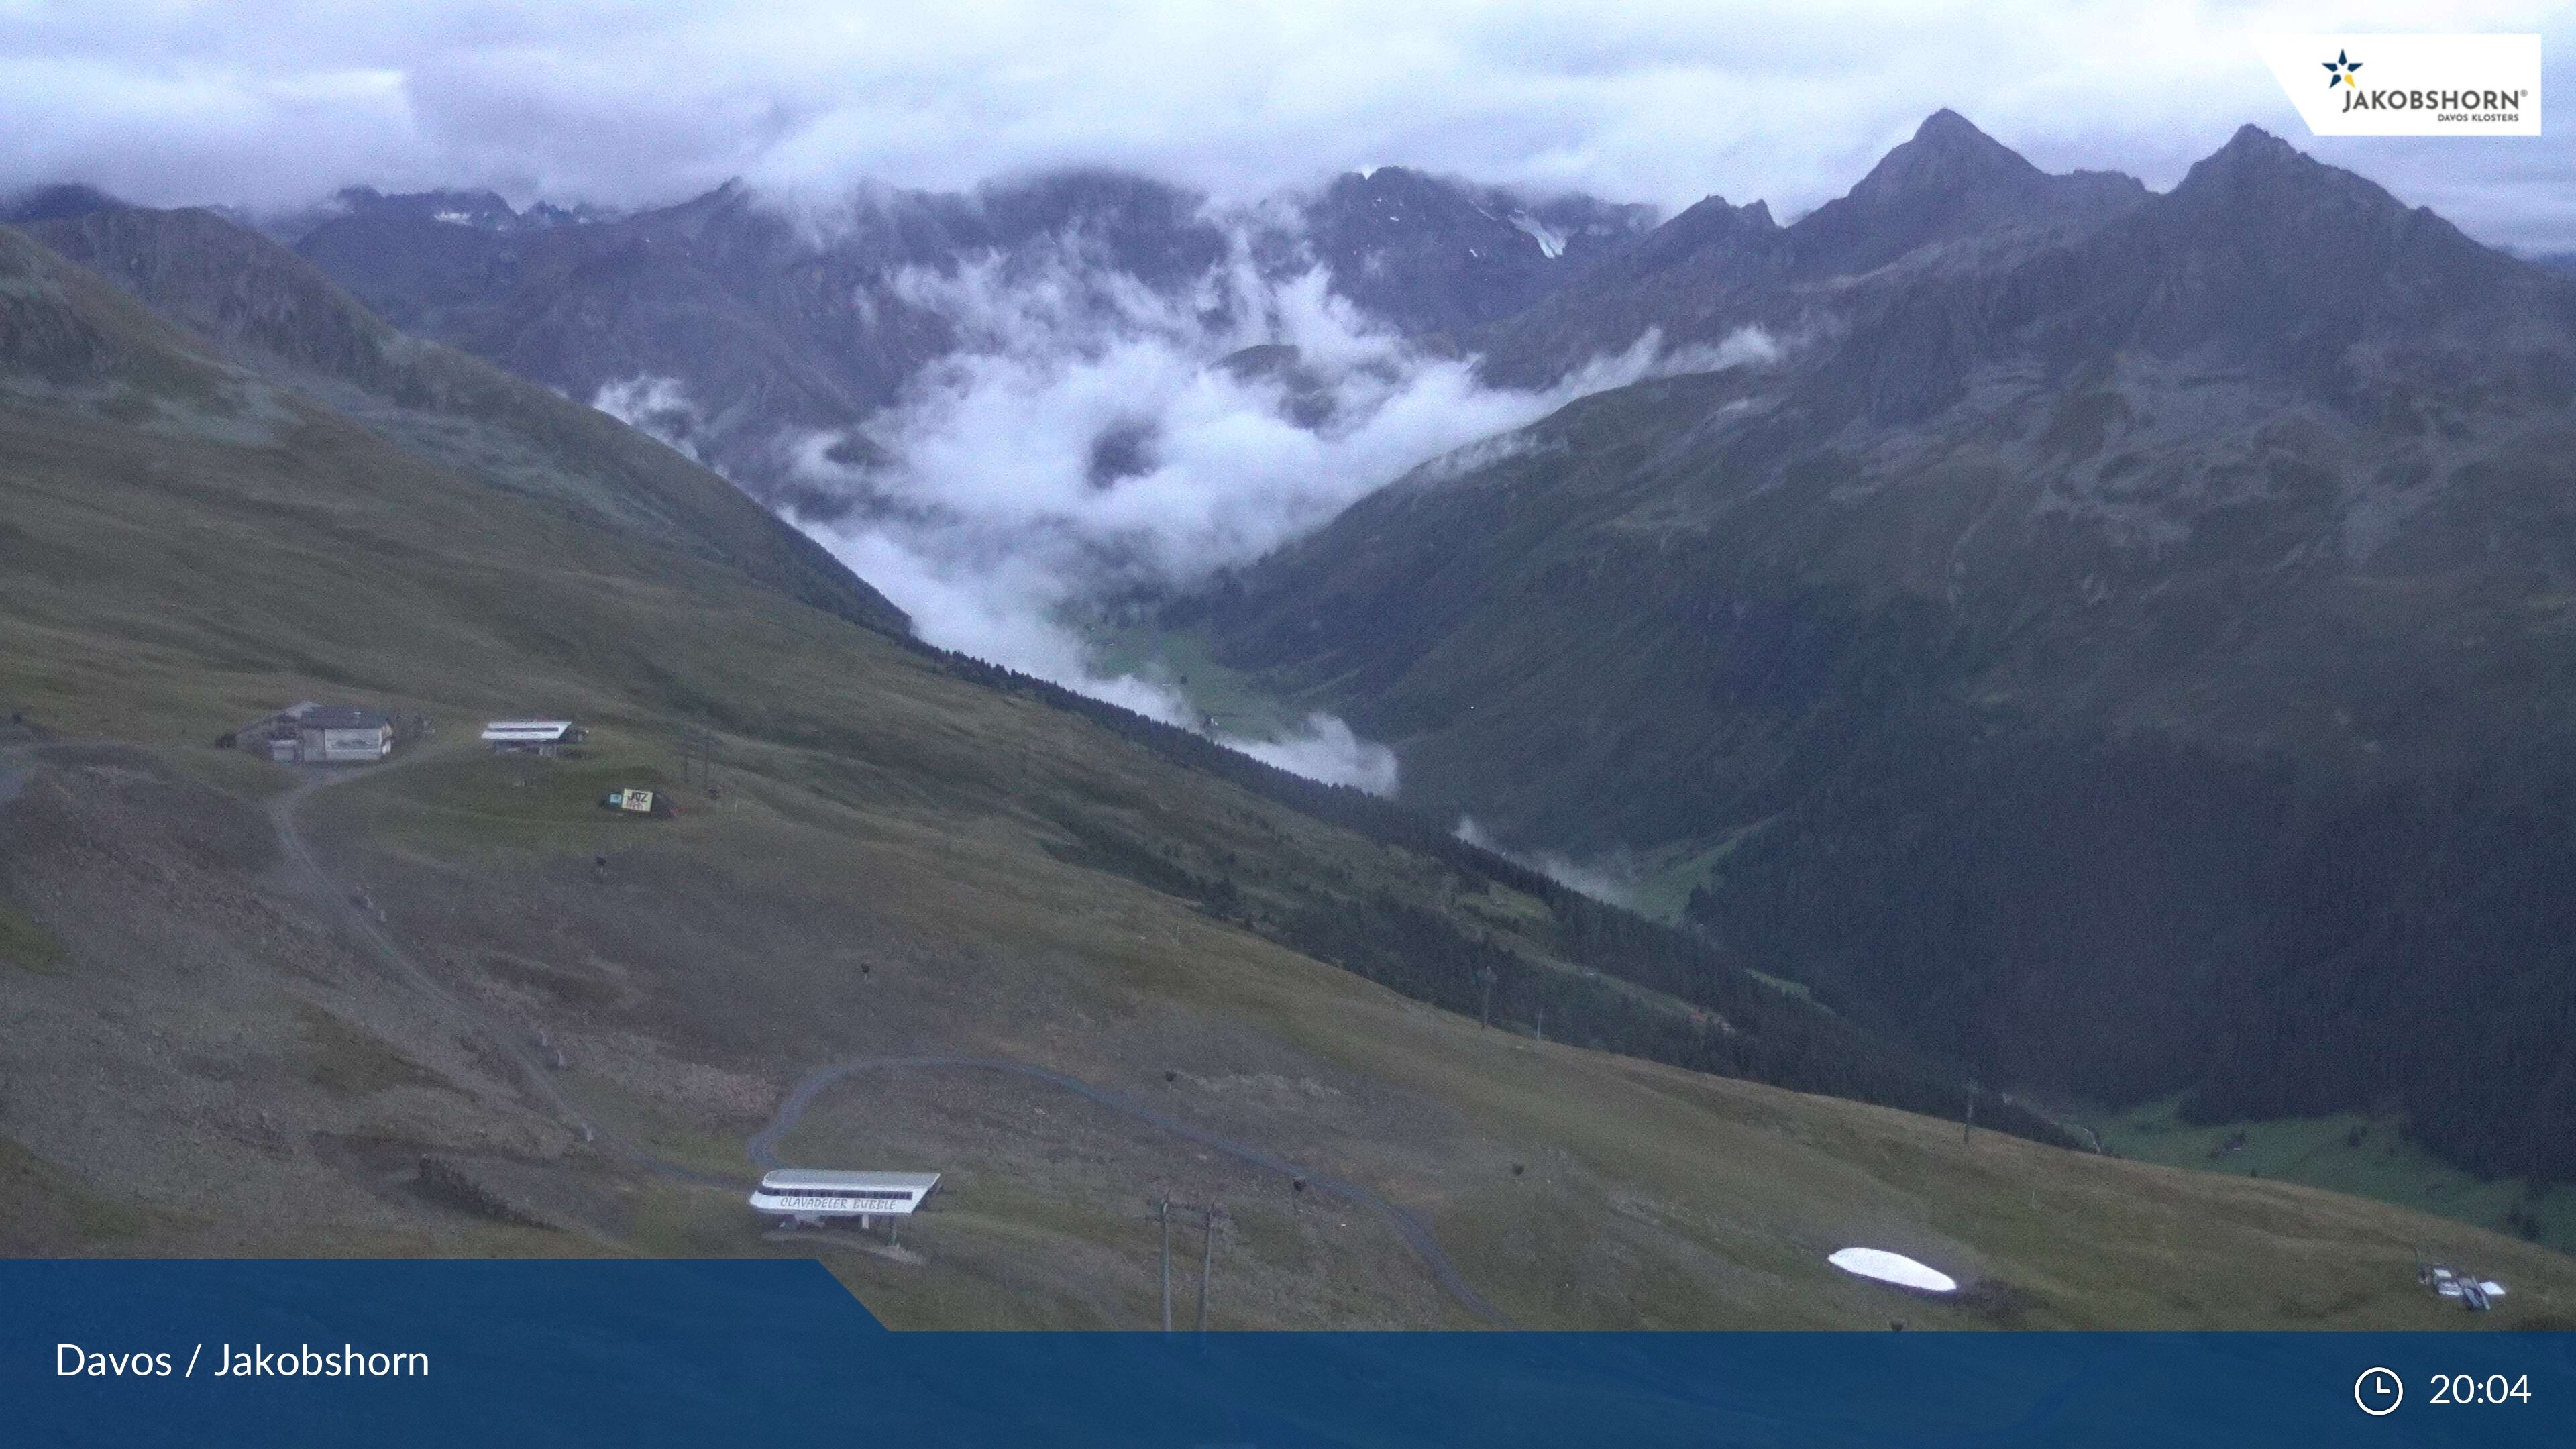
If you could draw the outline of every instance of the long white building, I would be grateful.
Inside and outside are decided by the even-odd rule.
[[[914,1213],[938,1185],[939,1173],[858,1172],[784,1168],[768,1172],[747,1200],[756,1211],[781,1218],[782,1224],[820,1226],[830,1219],[857,1217],[862,1228],[871,1227],[876,1216],[900,1217]]]
[[[479,739],[496,753],[523,753],[551,756],[582,740],[587,733],[571,720],[506,720],[486,723]]]

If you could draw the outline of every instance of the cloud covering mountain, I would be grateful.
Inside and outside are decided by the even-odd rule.
[[[844,430],[815,430],[789,443],[797,496],[829,502],[806,526],[856,571],[896,598],[926,640],[1074,686],[1169,721],[1196,722],[1182,696],[1164,681],[1104,673],[1073,622],[1129,597],[1158,598],[1262,557],[1420,463],[1507,434],[1579,397],[1705,360],[1705,351],[1667,358],[1651,332],[1531,390],[1483,386],[1471,358],[1427,351],[1335,294],[1320,266],[1271,277],[1254,263],[1252,236],[1238,230],[1222,263],[1176,287],[1158,291],[1075,238],[1011,260],[991,253],[950,270],[903,268],[888,284],[905,305],[943,319],[960,345],[912,379],[895,405]],[[1396,784],[1393,756],[1321,714],[1284,740],[1240,742],[1258,755],[1318,777],[1386,792]],[[638,422],[675,406],[676,383],[639,379],[602,391],[601,406],[635,408]],[[1751,332],[1733,346],[1750,356],[1772,345]]]
[[[723,0],[703,6],[0,5],[0,187],[83,178],[146,202],[303,204],[355,180],[394,190],[462,184],[618,204],[670,201],[735,176],[829,196],[864,178],[941,189],[1068,163],[1132,168],[1238,200],[1393,160],[1541,190],[1571,189],[1677,209],[1711,191],[1767,198],[1786,217],[1824,201],[1936,106],[1971,101],[1981,122],[2051,171],[2114,164],[2164,187],[2244,119],[2293,135],[2299,123],[2246,37],[2318,23],[2298,7],[2064,5],[1784,7],[1663,0],[1581,15],[1531,2],[1386,8],[1336,1],[1207,7],[1156,0],[1072,9],[1014,2],[938,8]],[[2551,250],[2576,243],[2576,153],[2537,141],[2320,141],[2321,159],[2367,168],[2488,240]],[[2370,4],[2339,12],[2352,31],[2540,30],[2562,91],[2571,48],[2566,9],[2543,4]]]

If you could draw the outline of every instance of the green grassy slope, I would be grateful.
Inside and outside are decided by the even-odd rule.
[[[994,689],[742,570],[460,474],[271,380],[202,355],[121,297],[0,234],[0,300],[52,300],[0,313],[0,703],[90,747],[0,738],[0,978],[0,1250],[42,1253],[820,1253],[879,1312],[900,1325],[1141,1325],[1151,1310],[1150,1194],[1225,1204],[1217,1311],[1224,1326],[1464,1323],[1383,1221],[1028,1082],[930,1073],[866,1075],[828,1091],[785,1145],[795,1161],[941,1168],[953,1192],[904,1232],[916,1263],[763,1236],[734,1191],[640,1171],[571,1131],[495,1043],[544,1039],[567,1059],[552,1079],[604,1127],[670,1161],[748,1181],[741,1145],[808,1069],[855,1055],[996,1055],[1064,1072],[1397,1201],[1427,1222],[1477,1289],[1521,1323],[1603,1326],[2460,1325],[2408,1271],[2429,1239],[2517,1285],[2499,1324],[2576,1322],[2576,1265],[2539,1248],[2334,1194],[2078,1155],[1894,1111],[1716,1078],[1481,1027],[1291,950],[1169,885],[1224,873],[1275,903],[1390,895],[1544,957],[1543,912],[1416,852],[1330,826],[1031,696]],[[437,721],[431,741],[294,804],[328,885],[298,875],[269,828],[284,773],[204,743],[275,704],[306,697],[389,704]],[[1955,1304],[1898,1298],[1835,1274],[1822,1255],[1856,1241],[1916,1252],[1972,1284]],[[578,714],[598,731],[581,760],[493,761],[466,744],[480,718],[539,711]],[[392,939],[471,1017],[406,986],[355,934],[344,903],[360,889]],[[722,800],[679,782],[676,730],[703,721],[720,733]],[[620,820],[591,803],[609,783],[677,788],[676,820]],[[49,379],[29,360],[84,330],[98,342]]]
[[[525,497],[552,512],[740,569],[768,587],[871,626],[902,631],[901,611],[837,564],[817,545],[687,459],[596,411],[524,382],[465,354],[405,336],[376,319],[320,272],[280,245],[205,211],[119,208],[33,225],[27,233],[183,325],[217,354],[319,398],[415,456]]]
[[[2562,1189],[2517,1178],[2480,1179],[2442,1160],[2410,1135],[2402,1118],[2355,1112],[2308,1118],[2202,1124],[2180,1119],[2170,1099],[2107,1116],[2099,1130],[2106,1149],[2133,1160],[2317,1186],[2459,1220],[2542,1243],[2561,1252],[2576,1251],[2576,1218]]]

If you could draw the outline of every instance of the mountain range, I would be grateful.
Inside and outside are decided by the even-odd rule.
[[[2510,1321],[2545,1327],[2576,1304],[2576,1279],[2540,1248],[2336,1194],[2210,1178],[2096,1156],[2021,1103],[1989,1093],[1965,1133],[1957,1064],[1866,1032],[1697,937],[1597,904],[1374,797],[1294,779],[1193,735],[913,641],[875,595],[717,475],[598,413],[382,322],[293,253],[210,212],[103,209],[0,231],[0,1079],[0,1248],[16,1254],[821,1256],[885,1319],[902,1325],[1137,1326],[1153,1312],[1153,1242],[1136,1187],[1228,1204],[1219,1321],[1248,1326],[1883,1324],[1883,1291],[1832,1268],[1821,1244],[1868,1236],[1944,1262],[1977,1287],[1954,1304],[1904,1305],[1919,1323],[2453,1323],[2408,1275],[2408,1243],[2450,1237],[2516,1285]],[[742,1202],[762,1150],[810,1161],[936,1163],[944,1205],[905,1227],[901,1256],[765,1229]],[[370,706],[403,722],[390,762],[302,772],[220,743],[301,698]],[[475,741],[480,721],[533,713],[579,718],[589,736],[561,759],[495,756]],[[667,818],[601,810],[602,795],[641,789],[679,805]]]
[[[2249,127],[2163,195],[2105,175],[2047,176],[1944,112],[1842,198],[1783,228],[1759,208],[1704,202],[1487,335],[1493,367],[1539,373],[1649,320],[1688,341],[1758,325],[1786,342],[1779,359],[1646,383],[1577,403],[1468,465],[1432,464],[1170,616],[1213,632],[1219,657],[1340,710],[1399,749],[1415,804],[1473,815],[1505,840],[1649,850],[1685,866],[1693,921],[1869,1022],[1962,1052],[2008,1078],[2115,1103],[2190,1092],[2200,1112],[2241,1118],[2397,1105],[2438,1148],[2486,1172],[2576,1173],[2576,1069],[2562,1045],[2576,1005],[2568,762],[2576,733],[2576,287]]]
[[[598,836],[547,818],[499,775],[426,772],[333,828],[462,992],[657,1065],[592,1085],[670,1141],[721,1138],[772,1085],[776,1055],[926,1034],[1090,1070],[1204,1030],[1361,1110],[1427,1051],[1473,1063],[1439,1101],[1522,1100],[1509,1061],[1370,1022],[1351,1038],[1216,1026],[1185,967],[1122,965],[1126,941],[1193,942],[1283,1012],[1373,992],[1638,1057],[1920,1111],[1944,1111],[1964,1074],[2008,1091],[1980,1120],[2055,1141],[2057,1119],[2176,1096],[2199,1119],[2394,1112],[2427,1150],[2491,1177],[2576,1178],[2576,907],[2569,640],[2576,635],[2576,280],[2500,253],[2251,127],[2162,194],[2113,173],[2047,174],[1945,110],[1841,197],[1791,222],[1713,197],[1676,215],[1382,169],[1238,212],[1141,177],[1078,171],[949,195],[870,191],[820,212],[735,187],[634,214],[361,189],[294,218],[135,209],[78,186],[17,198],[0,351],[30,510],[0,530],[21,627],[7,684],[45,708],[210,734],[299,693],[359,689],[451,716],[513,707],[504,680],[535,678],[621,739],[615,769],[660,769],[647,739],[711,722],[756,770],[760,825],[722,843],[767,916],[685,883],[688,851],[653,856],[664,898],[624,906],[742,975],[737,1001],[687,957],[563,893]],[[773,514],[825,517],[854,505],[791,467],[785,442],[876,416],[969,340],[917,283],[970,268],[1103,279],[1223,312],[1229,267],[1276,282],[1319,267],[1339,305],[1497,387],[1535,389],[1651,338],[1668,365],[1401,477],[1275,555],[1158,601],[1159,627],[1291,705],[1335,710],[1402,756],[1398,806],[1294,782],[1171,729],[910,641],[902,611]],[[386,1127],[375,1087],[327,1104],[329,1151],[283,1151],[276,1172],[361,1174],[423,1144],[500,1184],[552,1180],[493,1143],[528,1103],[388,1005],[325,1000],[490,1116]],[[1430,1148],[1337,1115],[1326,1149],[1441,1183],[1436,1211],[1498,1263],[1530,1245],[1484,1225],[1519,1215],[1452,1174],[1464,1134]],[[1460,816],[1513,848],[1643,858],[1682,907],[1676,930],[1603,906],[1447,834]],[[876,929],[966,981],[875,1021],[834,942]],[[644,379],[687,397],[647,437],[582,404]],[[297,606],[374,574],[404,603],[331,618]],[[1096,1262],[1058,1278],[1064,1320],[1113,1318]],[[1244,1096],[1206,1110],[1247,1131],[1296,1123],[1296,1102]],[[81,531],[101,510],[160,567],[122,569]],[[1658,1264],[1744,1245],[1656,1229],[1633,1241]],[[776,936],[770,965],[693,927],[692,912]],[[2035,1290],[2045,1321],[2101,1321],[2085,1288]],[[1780,1169],[1829,1197],[1848,1160],[1831,1147]],[[1514,1282],[1523,1315],[1626,1320]],[[57,910],[24,915],[98,962],[134,945],[82,937]],[[966,1141],[976,1109],[948,1104],[908,1141]],[[90,658],[148,659],[173,682],[113,685]],[[1799,1106],[1779,1130],[1811,1144],[1857,1129]],[[553,947],[519,950],[541,906],[583,921]],[[1019,876],[1072,926],[996,910]],[[1256,346],[1222,363],[1292,381],[1298,359]],[[818,925],[794,905],[830,881],[858,904]],[[19,898],[60,901],[71,888],[20,860]],[[294,909],[226,876],[237,915]],[[1663,1117],[1629,1162],[1707,1126]],[[1048,1230],[1077,1257],[1109,1231],[1089,1220]],[[266,787],[225,776],[229,831]],[[48,800],[95,826],[131,799]],[[1195,1059],[1163,1083],[1259,1077]],[[65,1022],[126,1021],[128,1008],[75,1001]],[[1365,1058],[1343,1077],[1307,1071],[1313,1053]],[[994,1284],[1031,1263],[987,1244]],[[1282,1322],[1329,1312],[1287,1288]]]
[[[1341,177],[1316,193],[1229,212],[1180,187],[1108,171],[1069,172],[951,194],[870,189],[827,211],[789,209],[736,183],[677,205],[614,216],[538,203],[522,214],[491,192],[342,193],[333,206],[262,223],[394,327],[481,357],[582,401],[638,378],[675,378],[700,405],[674,436],[758,497],[825,517],[847,506],[795,474],[784,439],[843,428],[892,404],[924,367],[960,347],[959,323],[904,286],[907,271],[945,272],[990,257],[1020,272],[1062,259],[1088,273],[1129,278],[1159,292],[1183,292],[1234,256],[1271,279],[1323,265],[1339,294],[1383,323],[1438,348],[1524,307],[1652,223],[1651,210],[1578,197],[1532,198],[1389,167]],[[73,191],[43,202],[49,214],[82,204]]]
[[[1874,1025],[2032,1088],[2118,1104],[2179,1092],[2221,1116],[2402,1107],[2444,1153],[2486,1172],[2576,1173],[2576,1079],[2552,1047],[2576,992],[2556,931],[2553,898],[2517,890],[2533,832],[2554,843],[2570,713],[2571,429],[2576,423],[2576,287],[2249,127],[2161,195],[2117,173],[2046,174],[1951,111],[1938,112],[1848,192],[1790,223],[1714,196],[1668,220],[1581,197],[1545,202],[1389,167],[1226,221],[1188,192],[1114,173],[1072,173],[964,195],[872,194],[829,222],[794,219],[738,187],[630,218],[518,215],[490,196],[350,197],[294,244],[380,313],[580,398],[627,376],[673,376],[700,402],[691,443],[760,498],[822,514],[844,505],[781,467],[778,439],[880,410],[959,340],[951,319],[905,302],[904,269],[1057,259],[1175,291],[1243,249],[1269,276],[1321,264],[1338,296],[1426,349],[1468,354],[1491,385],[1536,388],[1651,335],[1673,355],[1755,337],[1754,362],[1654,380],[1584,400],[1506,440],[1501,461],[1433,463],[1274,557],[1166,606],[1168,623],[1207,634],[1217,659],[1396,746],[1410,806],[1536,849],[1622,852],[1662,864],[1695,925]],[[2465,1010],[2473,1032],[2419,1030]]]

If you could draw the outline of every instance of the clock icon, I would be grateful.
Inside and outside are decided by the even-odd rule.
[[[2360,1374],[2355,1383],[2354,1396],[2357,1404],[2364,1413],[2374,1417],[2381,1417],[2393,1413],[2403,1401],[2403,1383],[2395,1372],[2385,1367],[2373,1367]]]

